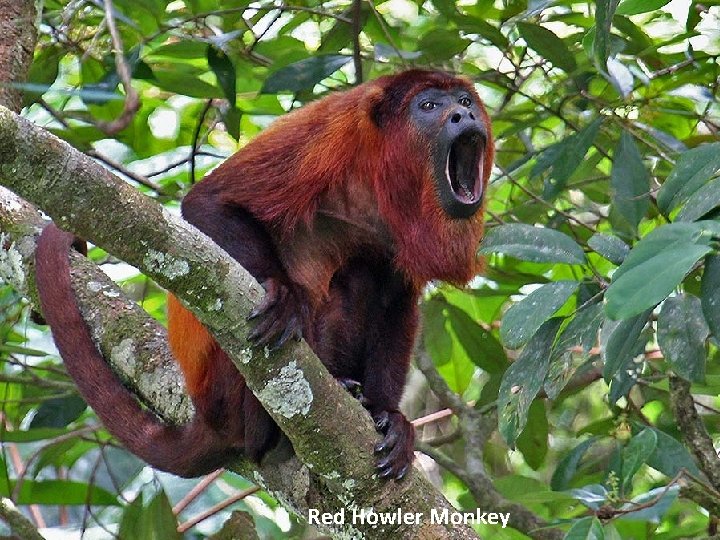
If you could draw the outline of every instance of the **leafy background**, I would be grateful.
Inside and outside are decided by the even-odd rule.
[[[484,441],[484,465],[500,493],[551,521],[562,523],[568,538],[681,538],[715,535],[720,497],[679,433],[669,380],[671,373],[692,383],[692,395],[711,440],[719,438],[720,238],[720,106],[720,1],[662,0],[524,0],[297,2],[291,4],[229,0],[113,0],[113,15],[140,108],[116,134],[106,127],[127,108],[131,92],[119,76],[104,2],[44,0],[38,47],[27,85],[25,115],[98,160],[174,211],[187,188],[284,112],[341,87],[411,66],[440,68],[462,73],[473,81],[492,114],[497,156],[487,207],[488,234],[480,250],[486,257],[486,272],[463,290],[433,283],[423,303],[424,327],[418,354],[428,356],[451,389],[473,406],[493,428]],[[228,473],[210,483],[190,508],[174,515],[171,508],[195,483],[150,471],[108,438],[65,376],[46,330],[31,321],[27,304],[9,287],[0,288],[0,391],[3,423],[0,492],[20,505],[49,538],[66,538],[61,531],[87,530],[85,538],[174,538],[175,527],[216,504],[242,499],[233,506],[249,513],[260,538],[315,537],[312,531],[244,479]],[[96,249],[92,253],[154,317],[164,320],[164,293],[143,276]],[[419,427],[427,455],[463,464],[466,451],[464,432],[451,417]],[[476,505],[463,479],[422,458],[435,481],[459,508],[473,510]],[[419,418],[442,407],[416,372],[410,382],[405,407]],[[229,510],[217,510],[185,535],[201,539],[221,528]],[[517,530],[479,527],[494,538],[525,538]],[[702,485],[703,498],[686,486]]]

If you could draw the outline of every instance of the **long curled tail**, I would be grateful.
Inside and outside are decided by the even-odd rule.
[[[38,241],[36,253],[36,281],[44,317],[52,329],[53,336],[68,371],[86,402],[92,407],[110,433],[130,451],[155,468],[186,477],[199,476],[226,464],[239,454],[239,450],[230,446],[226,438],[197,415],[187,425],[167,425],[150,411],[143,409],[133,394],[122,384],[100,353],[82,316],[71,286],[69,256],[74,237],[50,223],[44,230]]]

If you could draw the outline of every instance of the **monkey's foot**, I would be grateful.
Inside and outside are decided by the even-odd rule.
[[[302,336],[302,323],[298,301],[295,295],[289,287],[276,278],[269,278],[261,284],[267,293],[260,304],[249,315],[248,320],[257,320],[257,324],[248,336],[248,340],[259,346],[270,345],[271,351],[284,345],[291,338],[299,341]]]
[[[399,481],[405,476],[412,466],[414,458],[414,443],[415,433],[414,426],[407,420],[403,414],[397,411],[382,411],[372,415],[377,431],[384,435],[383,440],[375,446],[375,454],[385,454],[377,461],[376,465],[380,478],[392,478]]]

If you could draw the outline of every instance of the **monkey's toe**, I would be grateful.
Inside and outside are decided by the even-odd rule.
[[[375,454],[383,454],[376,463],[380,478],[400,480],[405,476],[412,466],[414,458],[414,443],[415,433],[413,425],[408,421],[402,413],[395,411],[382,411],[373,416],[377,430],[384,435],[383,440],[375,446]]]

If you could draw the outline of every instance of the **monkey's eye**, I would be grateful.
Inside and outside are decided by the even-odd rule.
[[[436,108],[438,104],[434,102],[430,101],[425,101],[420,104],[420,109],[424,111],[430,111]]]
[[[459,104],[464,107],[470,107],[472,103],[471,99],[469,97],[465,96],[464,96],[459,99]]]

